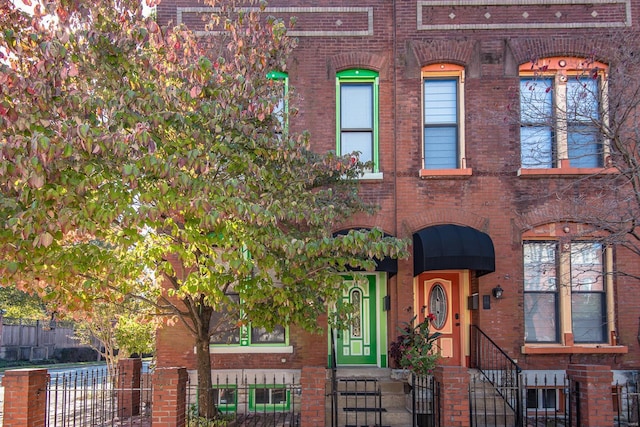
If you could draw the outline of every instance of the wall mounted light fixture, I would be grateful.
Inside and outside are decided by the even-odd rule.
[[[492,290],[492,295],[497,299],[501,299],[504,291],[499,284],[494,288]]]

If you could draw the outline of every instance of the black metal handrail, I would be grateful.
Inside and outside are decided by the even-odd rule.
[[[331,371],[331,390],[330,394],[331,402],[331,415],[332,419],[331,426],[337,426],[338,420],[338,404],[337,381],[337,368],[336,345],[336,330],[333,328],[331,328],[331,352],[330,359],[329,363]]]
[[[471,340],[472,344],[471,367],[479,370],[488,381],[494,386],[496,390],[514,412],[516,422],[516,426],[521,426],[523,421],[523,414],[521,401],[522,397],[520,390],[521,378],[520,379],[522,370],[514,360],[480,329],[476,325],[471,325]]]

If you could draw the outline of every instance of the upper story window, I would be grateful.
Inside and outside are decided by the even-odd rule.
[[[288,74],[283,72],[273,71],[267,74],[267,78],[273,81],[277,88],[278,103],[274,109],[273,113],[277,118],[280,125],[276,132],[281,135],[288,130],[288,86]]]
[[[434,64],[422,68],[422,82],[423,104],[422,112],[423,132],[423,162],[421,176],[438,175],[437,171],[456,170],[466,169],[464,134],[464,67],[452,64]]]
[[[606,65],[599,63],[586,63],[577,59],[567,58],[548,58],[533,64],[529,63],[520,66],[520,119],[521,169],[590,169],[603,167],[607,149],[599,131],[600,127],[606,120]]]
[[[612,260],[611,249],[607,249],[600,242],[583,240],[565,241],[549,240],[526,240],[523,245],[525,332],[525,343],[555,343],[568,346],[576,344],[609,343],[613,331],[612,307],[607,307],[607,295],[612,293],[612,283],[610,275]]]
[[[378,73],[370,70],[356,69],[349,69],[338,73],[336,81],[337,119],[337,153],[344,155],[354,152],[359,152],[359,161],[364,162],[373,162],[371,172],[379,172],[378,127],[378,94],[379,80]]]

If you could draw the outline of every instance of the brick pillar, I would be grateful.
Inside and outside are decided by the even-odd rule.
[[[609,426],[613,425],[615,415],[613,410],[612,395],[612,387],[613,375],[609,366],[595,365],[569,365],[567,371],[567,375],[571,382],[579,384],[577,397],[579,408],[574,408],[578,411],[580,418],[580,427],[596,427]]]
[[[464,367],[454,366],[436,366],[434,373],[434,377],[439,395],[439,405],[435,410],[444,426],[451,427],[470,427],[469,387],[470,379],[468,369]]]
[[[156,368],[153,374],[152,417],[152,427],[184,427],[186,422],[186,389],[188,374],[185,368]]]
[[[141,389],[141,374],[142,360],[138,358],[134,359],[122,359],[118,361],[117,372],[117,389],[118,415],[123,418],[129,418],[140,414]]]
[[[325,427],[325,398],[326,392],[325,388],[326,380],[326,369],[322,367],[317,367],[307,366],[302,368],[301,379],[302,394],[301,401],[301,427]]]
[[[4,427],[45,427],[46,411],[47,369],[18,369],[6,371],[2,382],[4,387]]]

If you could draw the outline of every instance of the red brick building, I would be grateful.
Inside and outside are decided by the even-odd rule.
[[[446,365],[470,366],[472,354],[472,330],[478,327],[525,370],[564,370],[571,363],[607,365],[620,374],[640,369],[639,325],[640,283],[630,276],[615,275],[616,270],[640,274],[638,257],[620,247],[603,243],[576,219],[574,203],[562,196],[568,186],[588,203],[596,203],[595,190],[601,185],[593,175],[604,171],[609,147],[589,130],[589,118],[601,113],[608,70],[613,57],[605,40],[620,30],[638,30],[640,3],[632,0],[592,1],[490,1],[370,0],[358,3],[341,0],[271,0],[267,12],[285,18],[296,15],[297,24],[290,34],[300,39],[286,73],[289,89],[299,98],[299,113],[289,125],[296,130],[310,130],[314,150],[361,151],[361,159],[374,161],[374,168],[362,178],[361,194],[381,207],[375,216],[345,219],[344,228],[378,226],[390,235],[413,239],[412,257],[383,267],[369,278],[369,286],[353,285],[345,297],[361,303],[362,327],[341,334],[336,343],[338,366],[392,367],[388,349],[401,323],[427,311],[436,314],[435,328],[443,334],[439,341]],[[291,326],[269,336],[250,330],[233,345],[210,345],[215,370],[253,369],[296,372],[304,366],[326,366],[330,347],[327,336],[309,335]],[[177,327],[161,329],[158,341],[158,365],[194,367],[195,359],[190,336]],[[164,0],[158,8],[158,20],[198,26],[205,10],[197,0]],[[578,105],[581,91],[600,94],[588,101],[586,114]],[[565,116],[551,113],[556,106],[566,106]],[[597,73],[582,80],[586,67]]]

